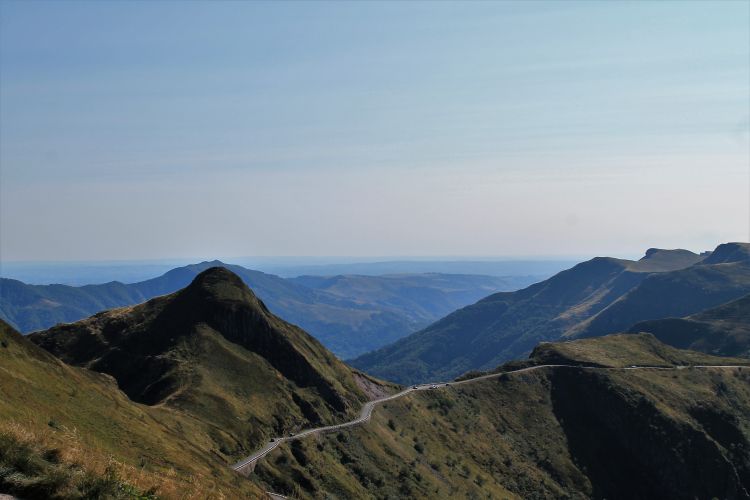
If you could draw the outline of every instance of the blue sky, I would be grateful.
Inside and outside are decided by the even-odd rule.
[[[5,2],[0,6],[0,257],[4,260],[80,260],[272,255],[552,255],[629,254],[653,246],[705,249],[727,240],[748,240],[750,144],[750,2],[407,2]]]

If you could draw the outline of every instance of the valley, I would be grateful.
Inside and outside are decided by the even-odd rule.
[[[748,432],[742,417],[750,402],[750,361],[718,358],[672,349],[648,335],[620,335],[587,341],[543,345],[523,367],[503,366],[497,372],[451,383],[427,385],[405,391],[401,397],[378,407],[368,424],[303,439],[285,437],[281,445],[256,465],[254,473],[265,479],[268,488],[301,498],[322,496],[386,498],[390,496],[420,498],[439,496],[517,498],[529,497],[631,498],[640,494],[636,488],[699,496],[720,491],[728,498],[747,498],[749,462],[740,450],[748,447]],[[705,441],[705,452],[717,457],[723,445],[729,448],[728,461],[720,466],[732,478],[729,483],[701,484],[708,476],[693,478],[680,485],[646,472],[659,453],[680,453],[662,445],[684,447],[686,438]],[[654,435],[653,451],[645,452],[646,442],[621,435],[644,425],[656,425],[668,435]],[[629,469],[620,477],[602,473],[629,462]],[[721,445],[713,441],[714,433],[735,432]],[[704,404],[725,399],[729,400],[708,411]],[[633,484],[627,474],[646,479],[649,483]],[[648,361],[652,366],[624,365],[635,360]],[[542,364],[552,357],[565,365]],[[696,455],[690,458],[696,465],[706,458]],[[695,362],[719,363],[699,366]],[[481,436],[495,436],[489,442]]]
[[[0,0],[0,500],[750,500],[750,0],[646,1],[521,0],[317,1],[180,1]]]
[[[294,498],[528,498],[631,498],[655,491],[693,497],[750,498],[749,428],[745,416],[750,410],[750,362],[747,358],[719,356],[672,346],[666,330],[692,347],[731,345],[744,342],[745,302],[744,298],[677,322],[699,322],[689,339],[668,323],[634,327],[630,333],[537,342],[526,359],[520,357],[484,370],[400,386],[344,364],[304,330],[274,315],[237,274],[222,266],[203,270],[182,290],[23,337],[4,325],[6,353],[25,353],[0,373],[0,386],[6,402],[0,405],[0,416],[11,424],[1,435],[23,449],[86,450],[85,457],[117,457],[116,470],[67,450],[56,462],[45,462],[45,451],[34,452],[44,466],[30,471],[13,464],[10,470],[45,484],[48,491],[89,487],[79,482],[51,483],[45,470],[86,470],[92,477],[111,477],[111,488],[132,488],[173,499],[175,491],[194,491],[198,497],[209,496],[202,488],[253,499],[268,492]],[[654,271],[654,266],[680,266],[663,254],[637,282],[674,271]],[[632,282],[633,266],[628,264],[606,282]],[[19,493],[36,491],[9,476],[0,483]],[[651,474],[654,464],[675,463],[669,476]],[[590,290],[602,274],[597,270],[578,285]],[[175,478],[163,483],[157,475],[171,469]],[[32,418],[27,403],[12,403],[30,398],[37,410]],[[696,468],[708,471],[694,477],[685,473]],[[114,427],[101,427],[102,418],[110,418]],[[734,344],[718,334],[730,331]],[[637,437],[653,428],[648,441]],[[549,291],[550,283],[531,286]],[[119,415],[111,420],[112,401]],[[642,483],[632,483],[631,477],[646,478]],[[726,266],[736,275],[738,265]],[[39,383],[53,390],[39,391]],[[211,481],[197,479],[211,473]]]

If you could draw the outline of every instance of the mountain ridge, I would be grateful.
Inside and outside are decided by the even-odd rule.
[[[649,249],[642,259],[637,261],[607,257],[597,257],[579,264],[544,281],[515,292],[497,293],[444,317],[426,328],[394,343],[353,360],[353,365],[376,376],[405,383],[453,377],[470,370],[483,370],[528,353],[538,342],[559,339],[598,336],[627,330],[633,323],[644,319],[674,315],[674,311],[684,314],[696,312],[736,298],[750,292],[750,266],[743,261],[741,249],[750,246],[746,244],[724,244],[718,246],[719,253],[713,260],[722,263],[704,264],[713,253],[696,254],[685,250]],[[670,289],[681,290],[675,301],[671,299]],[[736,262],[723,262],[731,258]]]
[[[750,263],[750,243],[738,242],[731,242],[719,245],[715,250],[702,261],[703,264],[707,265],[724,263],[722,264],[741,262]]]
[[[691,266],[666,273],[649,276],[637,287],[614,302],[605,310],[589,318],[567,334],[572,337],[588,337],[626,330],[635,323],[646,320],[688,315],[731,301],[750,291],[750,244],[723,244],[703,260]]]

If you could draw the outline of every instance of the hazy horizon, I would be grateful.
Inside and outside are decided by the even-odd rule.
[[[644,258],[647,248],[638,254],[618,253],[607,255],[494,256],[243,256],[229,257],[225,256],[124,260],[62,261],[0,261],[0,277],[14,279],[30,284],[64,284],[77,286],[115,281],[133,283],[157,277],[175,268],[212,261],[220,261],[225,264],[236,265],[286,278],[313,275],[320,276],[353,275],[375,276],[432,273],[493,276],[499,277],[522,276],[533,276],[539,281],[595,257],[610,257],[633,260]],[[707,251],[692,249],[696,253]]]
[[[0,261],[184,260],[196,255],[417,256],[467,256],[640,255],[648,247],[710,250],[721,242],[750,240],[750,2],[478,2],[474,3],[282,2],[7,2],[1,3],[0,28]]]
[[[51,284],[63,284],[77,286],[115,281],[133,283],[157,277],[175,268],[217,260],[229,265],[236,265],[286,278],[305,276],[361,275],[365,276],[408,275],[431,273],[503,277],[522,276],[542,279],[574,265],[583,259],[573,258],[537,258],[476,258],[472,260],[423,258],[407,258],[400,260],[334,257],[230,257],[217,259],[206,258],[115,261],[0,262],[0,277],[14,279],[30,284],[40,285]]]
[[[238,261],[245,260],[302,262],[311,263],[315,262],[326,263],[366,263],[412,261],[441,261],[445,262],[470,261],[554,260],[583,259],[594,257],[598,255],[580,254],[516,255],[439,255],[363,255],[359,256],[351,255],[254,255],[222,256],[199,256],[171,257],[124,259],[67,259],[53,260],[49,259],[31,260],[0,260],[4,264],[84,264],[151,263],[169,263],[180,262],[191,263],[216,260],[223,261],[231,260]],[[644,253],[620,252],[615,252],[612,257],[633,259],[642,257]],[[685,249],[698,253],[712,249],[700,250]]]

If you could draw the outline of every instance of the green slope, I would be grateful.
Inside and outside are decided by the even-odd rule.
[[[516,292],[494,294],[472,305],[455,312],[422,330],[381,349],[355,359],[351,364],[379,377],[405,383],[454,377],[468,370],[489,369],[505,361],[524,356],[540,341],[557,339],[580,323],[602,311],[656,272],[667,274],[683,266],[695,264],[701,260],[701,256],[682,250],[660,250],[650,249],[642,260],[636,261],[600,257],[577,265],[547,280]]]
[[[113,454],[122,462],[121,483],[143,491],[157,484],[168,497],[181,497],[191,490],[198,497],[256,497],[265,489],[304,498],[750,498],[750,368],[657,370],[597,369],[574,366],[510,373],[470,384],[414,393],[378,407],[369,423],[332,434],[286,443],[262,460],[248,480],[228,471],[225,464],[277,434],[315,423],[330,423],[352,418],[366,398],[360,384],[379,384],[381,391],[393,389],[346,367],[303,331],[273,316],[236,275],[224,269],[211,269],[199,275],[187,289],[137,306],[105,312],[83,321],[30,336],[69,361],[114,375],[124,393],[105,375],[66,365],[15,333],[3,331],[0,351],[11,349],[0,365],[0,415],[4,421],[24,422],[38,432],[49,428],[59,448],[82,449],[91,457]],[[748,363],[668,347],[647,334],[630,334],[539,345],[523,367],[550,363],[610,367]],[[50,449],[43,439],[36,460]],[[76,439],[69,438],[71,428],[77,429]],[[147,475],[136,474],[143,463]]]
[[[750,365],[748,359],[711,355],[701,352],[676,348],[661,341],[651,333],[627,334],[623,333],[573,341],[540,343],[532,351],[530,358],[535,364],[569,364],[606,367],[623,368],[633,366],[655,366],[726,365]]]
[[[737,369],[613,370],[565,367],[506,374],[470,384],[413,393],[376,410],[370,423],[347,431],[281,446],[257,467],[255,472],[269,489],[301,498],[500,498],[582,499],[587,498],[750,498],[750,367]],[[739,361],[678,350],[662,344],[649,335],[618,335],[540,346],[526,365],[542,364],[551,359],[567,365],[583,364],[618,367],[641,363],[657,365],[686,364],[732,364]]]
[[[155,487],[157,495],[169,498],[227,496],[242,498],[257,498],[261,491],[254,485],[237,477],[226,469],[226,463],[217,453],[212,427],[169,407],[150,407],[132,402],[119,390],[112,377],[66,365],[22,336],[0,320],[0,492],[13,493],[22,498],[120,498],[114,494],[104,497],[102,492],[121,492],[125,488],[143,492]]]

